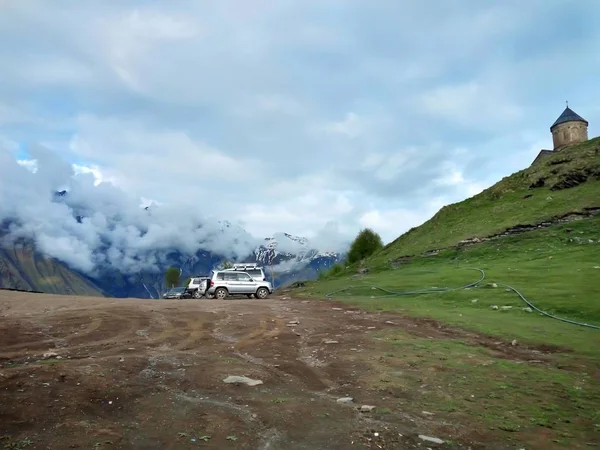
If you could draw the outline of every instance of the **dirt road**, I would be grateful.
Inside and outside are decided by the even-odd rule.
[[[378,382],[378,363],[390,345],[376,336],[383,330],[400,327],[420,337],[458,337],[491,346],[498,344],[484,338],[441,327],[433,321],[421,321],[387,313],[367,313],[335,303],[275,298],[264,300],[122,300],[30,294],[0,291],[0,445],[6,448],[97,449],[175,449],[198,448],[231,449],[472,448],[515,448],[491,441],[468,423],[461,424],[433,414],[423,414],[410,385],[403,389],[390,389]],[[227,376],[245,376],[263,383],[256,386],[224,383]],[[507,346],[507,357],[528,358]],[[442,439],[444,444],[423,440],[419,435]],[[377,406],[371,412],[360,412],[361,405]],[[353,402],[339,403],[341,397],[353,397]]]

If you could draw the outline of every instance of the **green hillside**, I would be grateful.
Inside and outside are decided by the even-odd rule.
[[[81,275],[74,271],[64,264],[54,258],[47,258],[35,252],[31,245],[21,245],[9,248],[0,248],[0,288],[7,288],[37,291],[56,294],[64,294],[98,296],[103,296],[102,290]]]
[[[430,250],[453,246],[466,239],[491,236],[519,224],[535,224],[573,212],[583,212],[585,208],[600,207],[600,137],[582,144],[568,148],[549,157],[533,166],[505,178],[498,183],[479,194],[462,202],[443,207],[434,217],[420,226],[410,230],[385,247],[370,263],[375,264],[384,264],[401,256],[418,254]]]

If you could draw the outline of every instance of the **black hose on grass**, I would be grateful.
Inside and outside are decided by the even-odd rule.
[[[410,291],[397,292],[385,289],[378,286],[370,286],[371,289],[384,292],[388,295],[379,296],[381,297],[396,296],[409,295],[428,294],[433,293],[455,291],[475,287],[485,279],[485,273],[482,269],[476,268],[467,268],[465,269],[479,271],[481,275],[480,279],[467,285],[455,288],[433,288]],[[326,294],[326,298],[330,299],[336,293],[347,291],[356,287],[357,286],[349,286]]]
[[[372,289],[381,291],[386,294],[376,298],[409,295],[413,295],[439,293],[462,290],[478,286],[486,277],[484,270],[477,268],[464,268],[466,269],[479,271],[481,275],[480,279],[467,285],[455,288],[433,288],[410,291],[402,291],[398,292],[379,287],[374,285],[369,287]],[[497,283],[498,285],[503,286],[517,294],[529,307],[543,315],[567,323],[600,330],[600,326],[575,321],[558,317],[539,309],[532,303],[519,291],[515,288],[509,285],[501,283]],[[329,293],[324,296],[328,299],[332,299],[333,295],[338,293],[347,291],[359,286],[348,286],[346,287]]]
[[[515,288],[509,285],[501,283],[497,283],[498,285],[503,286],[512,291],[516,293],[528,306],[541,314],[554,319],[567,323],[591,328],[600,330],[600,326],[598,326],[591,324],[583,323],[571,320],[558,317],[548,313],[538,308],[533,304],[519,291]]]

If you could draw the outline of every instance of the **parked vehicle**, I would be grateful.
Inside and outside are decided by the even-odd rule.
[[[192,297],[197,298],[201,298],[206,295],[206,293],[210,279],[209,276],[204,276],[196,276],[191,278],[189,283],[186,288],[186,292]]]
[[[163,294],[163,298],[168,299],[178,299],[185,298],[189,295],[186,292],[186,287],[176,287],[178,288],[173,288],[168,290]]]
[[[272,285],[269,281],[262,279],[254,279],[249,273],[240,270],[224,269],[226,270],[212,271],[210,279],[210,284],[206,295],[213,296],[218,299],[224,299],[230,296],[237,295],[245,295],[249,298],[253,295],[260,299],[266,299],[273,291]]]

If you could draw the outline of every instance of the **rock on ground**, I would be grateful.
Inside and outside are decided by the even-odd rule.
[[[228,376],[227,378],[223,379],[223,382],[230,384],[236,384],[240,383],[245,384],[249,386],[253,386],[263,384],[263,380],[256,380],[243,376]]]
[[[444,442],[443,440],[435,437],[431,437],[424,435],[419,435],[418,437],[422,440],[438,444],[443,444]]]

